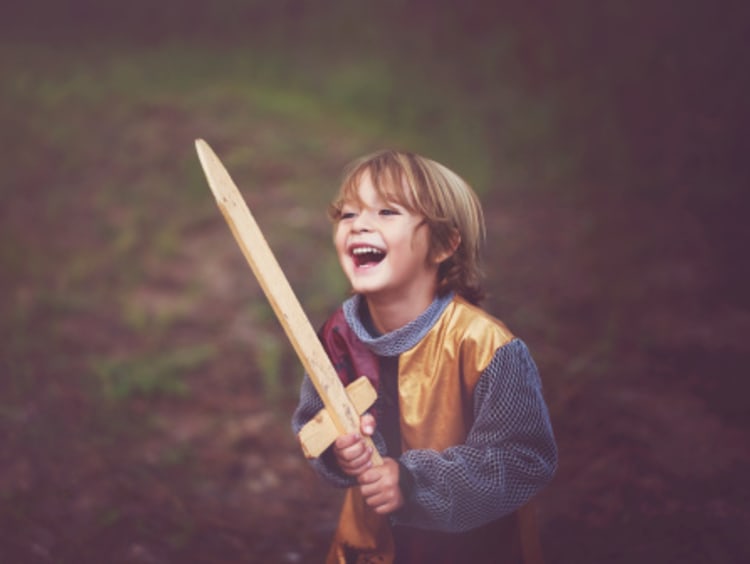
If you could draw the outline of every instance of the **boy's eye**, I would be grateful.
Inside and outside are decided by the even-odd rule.
[[[341,220],[351,219],[355,217],[355,212],[348,211],[350,212],[343,212],[339,215]]]
[[[397,210],[389,208],[385,208],[380,210],[380,215],[390,216],[391,215],[399,215],[399,213]]]

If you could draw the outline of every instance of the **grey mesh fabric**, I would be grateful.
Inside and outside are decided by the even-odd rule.
[[[359,313],[362,309],[362,303],[363,299],[360,295],[356,295],[344,302],[343,309],[347,323],[356,335],[371,351],[380,356],[396,356],[416,346],[419,342],[439,319],[446,307],[450,304],[454,297],[454,293],[449,293],[444,296],[436,298],[420,316],[406,325],[392,332],[382,335],[373,335],[361,318]]]
[[[514,339],[497,350],[491,362],[483,372],[474,391],[474,421],[465,442],[440,452],[426,449],[408,450],[398,456],[399,463],[412,474],[414,486],[404,507],[390,516],[393,524],[449,532],[467,531],[513,512],[543,488],[552,478],[557,464],[557,450],[537,368],[525,344],[519,339]],[[372,335],[359,315],[361,296],[355,296],[343,304],[346,322],[366,346],[380,356],[396,356],[414,347],[438,320],[454,296],[450,294],[436,300],[419,318],[398,330],[384,335]],[[293,416],[293,428],[295,433],[324,406],[306,375],[302,384],[299,405]],[[352,487],[357,482],[340,472],[330,449],[311,463],[321,476],[337,487]],[[379,451],[388,457],[382,436],[377,431],[373,438]],[[381,378],[396,378],[398,374],[381,374]]]

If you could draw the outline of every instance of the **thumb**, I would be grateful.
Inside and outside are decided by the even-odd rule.
[[[375,430],[376,424],[374,416],[370,414],[366,414],[361,417],[361,431],[363,435],[368,436],[372,436]]]

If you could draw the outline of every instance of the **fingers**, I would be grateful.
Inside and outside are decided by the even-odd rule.
[[[372,454],[372,448],[367,445],[361,436],[351,434],[339,437],[334,444],[334,452],[339,466],[344,473],[350,476],[356,477],[372,466],[371,458]]]
[[[372,507],[377,514],[388,514],[400,508],[405,503],[399,485],[399,470],[398,463],[391,458],[385,458],[383,465],[370,468],[358,476],[358,482],[360,486],[360,490],[368,506]]]
[[[337,438],[334,444],[334,452],[339,466],[344,473],[353,477],[357,477],[372,466],[371,460],[373,449],[368,443],[363,440],[363,436],[368,438],[374,434],[376,425],[374,416],[365,413],[360,420],[360,425],[361,435],[353,434],[344,435]]]
[[[366,436],[372,436],[374,433],[376,425],[374,416],[370,414],[366,414],[361,417],[360,423],[361,429],[362,434]]]
[[[343,450],[355,445],[361,441],[361,437],[354,433],[350,433],[352,434],[342,435],[336,438],[334,445],[337,450]]]

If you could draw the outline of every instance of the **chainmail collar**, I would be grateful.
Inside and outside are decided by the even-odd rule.
[[[347,323],[358,339],[377,355],[382,356],[396,356],[414,347],[432,327],[454,297],[454,293],[450,292],[442,297],[436,297],[427,309],[415,319],[402,327],[391,332],[381,335],[375,331],[361,313],[366,311],[362,295],[356,294],[343,303],[343,311]]]

